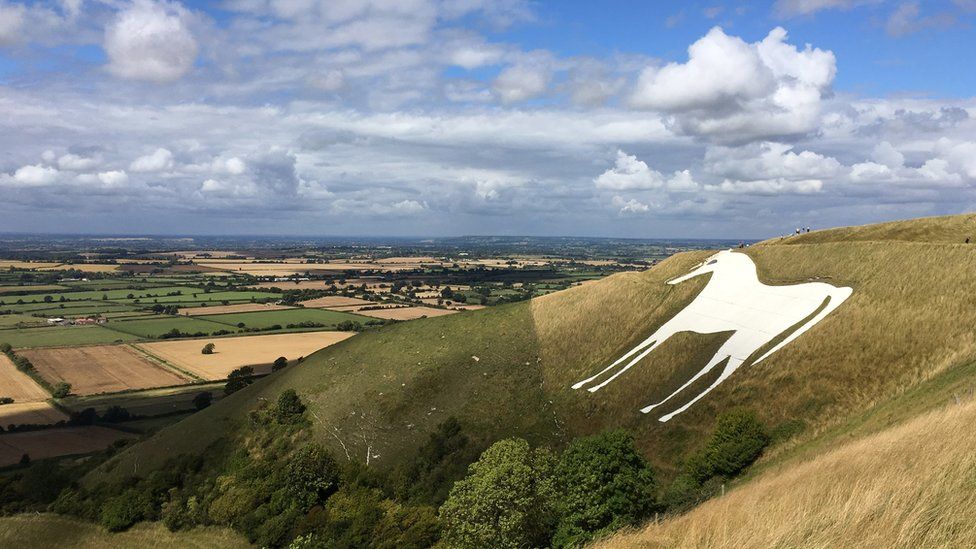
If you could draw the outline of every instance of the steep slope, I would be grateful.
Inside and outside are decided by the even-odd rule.
[[[258,403],[293,387],[309,404],[316,437],[336,452],[384,469],[406,460],[438,423],[453,415],[483,443],[511,435],[558,447],[569,438],[613,427],[630,428],[650,460],[667,474],[704,439],[719,412],[733,406],[752,407],[769,426],[803,427],[793,444],[801,443],[919,384],[976,359],[976,294],[973,290],[976,248],[956,238],[973,216],[906,221],[891,228],[864,228],[836,234],[836,241],[771,240],[743,251],[756,263],[761,280],[768,284],[795,284],[814,280],[854,288],[851,297],[831,315],[759,365],[744,364],[733,376],[684,413],[664,424],[638,410],[675,390],[720,347],[729,334],[678,333],[614,383],[595,393],[571,390],[572,384],[602,369],[686,306],[709,281],[706,275],[672,286],[665,282],[689,271],[712,254],[705,252],[679,254],[645,272],[623,274],[523,303],[396,325],[356,337],[310,356],[303,364],[271,376],[131,448],[88,476],[86,483],[148,472],[176,453],[198,453],[212,443],[228,440]],[[707,375],[687,390],[691,394],[715,378]]]
[[[140,524],[124,533],[109,533],[97,526],[80,520],[49,514],[32,514],[0,518],[0,547],[19,547],[24,549],[53,547],[83,549],[97,549],[107,547],[141,547],[147,549],[216,549],[249,547],[248,541],[228,528],[202,527],[178,533],[170,532],[161,524]]]
[[[907,423],[845,445],[810,460],[770,471],[721,497],[710,500],[685,515],[632,532],[622,533],[595,545],[609,548],[624,547],[669,548],[692,547],[728,548],[769,547],[976,547],[976,493],[973,489],[976,455],[972,451],[976,436],[972,426],[976,418],[976,401],[971,400],[920,416]]]

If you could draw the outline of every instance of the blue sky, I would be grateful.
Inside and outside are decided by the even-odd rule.
[[[803,226],[822,226],[966,211],[976,207],[976,71],[969,53],[975,46],[976,1],[778,0],[771,2],[530,2],[515,0],[226,0],[212,2],[167,0],[0,0],[0,231],[151,233],[374,235],[522,234],[663,237],[765,237]]]

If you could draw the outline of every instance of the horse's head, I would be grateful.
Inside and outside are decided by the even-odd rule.
[[[730,250],[725,250],[710,257],[687,274],[668,281],[668,284],[674,285],[704,274],[713,272],[721,266],[723,259],[733,252]]]

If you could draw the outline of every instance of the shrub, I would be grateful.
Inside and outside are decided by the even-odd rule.
[[[338,489],[339,481],[339,467],[332,455],[320,445],[313,443],[307,445],[296,452],[289,461],[286,470],[285,491],[302,509],[306,510],[319,503],[323,502]]]
[[[752,411],[741,409],[734,409],[719,415],[716,428],[705,448],[691,457],[686,464],[684,471],[693,477],[697,482],[701,483],[714,476],[732,477],[736,475],[757,459],[769,442],[769,437],[765,429]]]
[[[54,387],[51,395],[55,398],[65,398],[70,394],[71,390],[71,384],[66,382],[58,382]]]
[[[231,394],[249,385],[253,382],[253,368],[249,366],[243,366],[232,371],[228,376],[227,382],[224,390],[227,395]]]
[[[280,394],[272,412],[273,417],[280,423],[291,423],[296,421],[301,418],[306,408],[297,394],[293,389],[288,389]]]
[[[99,518],[100,524],[108,530],[114,532],[126,530],[137,522],[152,515],[152,502],[146,493],[133,488],[125,491],[120,495],[109,499],[101,508]]]
[[[444,539],[449,547],[468,548],[494,547],[499,548],[537,547],[548,544],[556,516],[555,506],[556,492],[553,480],[554,458],[547,449],[533,450],[524,439],[509,439],[497,442],[488,448],[469,469],[469,475],[455,484],[440,511]]]
[[[284,368],[288,365],[288,361],[286,357],[278,357],[274,362],[272,366],[272,371],[278,371]]]
[[[214,353],[215,348],[215,344],[211,342],[212,343],[207,343],[202,349],[201,353],[205,355],[210,355]]]
[[[196,395],[193,400],[193,404],[197,410],[201,410],[209,406],[212,402],[212,394],[208,391],[206,392],[202,392]]]
[[[626,525],[636,525],[656,509],[656,485],[653,471],[634,445],[633,435],[624,431],[612,431],[598,435],[575,439],[562,454],[556,470],[562,504],[562,516],[552,543],[554,547],[579,547],[601,532],[614,530]]]
[[[12,351],[12,347],[9,343],[3,342],[5,343],[0,343],[0,353],[7,354],[8,354]]]

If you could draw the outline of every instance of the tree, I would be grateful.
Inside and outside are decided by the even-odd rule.
[[[212,393],[208,392],[202,392],[196,395],[193,400],[193,404],[197,410],[201,410],[211,405],[212,401]]]
[[[444,538],[449,547],[468,548],[492,547],[505,548],[537,547],[547,545],[556,519],[556,491],[553,480],[554,456],[546,449],[532,449],[524,439],[508,439],[497,442],[487,449],[469,469],[469,476],[455,483],[446,502],[440,507],[440,517],[444,530]]]
[[[55,398],[65,398],[70,394],[71,390],[71,384],[66,382],[60,382],[55,385],[51,395]]]
[[[716,428],[705,448],[693,456],[686,462],[685,471],[700,483],[714,476],[732,477],[736,475],[757,459],[769,442],[769,437],[764,427],[753,411],[742,409],[734,409],[720,415],[717,420]]]
[[[339,488],[339,467],[335,459],[328,451],[318,444],[311,443],[298,450],[289,461],[286,468],[285,483],[285,492],[305,511],[315,505],[323,502]]]
[[[202,354],[207,355],[214,354],[215,346],[215,344],[211,342],[212,343],[207,343],[202,349]]]
[[[634,445],[633,435],[624,431],[611,431],[596,436],[577,438],[563,452],[556,470],[562,505],[562,515],[552,545],[556,547],[580,547],[599,533],[615,530],[626,525],[636,525],[656,508],[656,485],[653,471]]]
[[[249,366],[243,366],[232,371],[228,376],[227,382],[224,390],[227,395],[231,394],[249,385],[253,382],[253,368]]]
[[[0,353],[7,354],[9,354],[12,350],[12,346],[8,343],[4,342],[6,343],[0,343]]]
[[[43,300],[45,303],[49,303],[53,302],[53,297],[49,295],[45,295],[47,296],[44,296]]]
[[[288,361],[286,357],[278,357],[274,362],[272,366],[272,371],[278,371],[284,368],[288,365]]]
[[[297,394],[294,389],[288,389],[280,394],[273,410],[272,414],[275,419],[282,423],[290,423],[295,421],[300,418],[305,411],[306,407]]]

